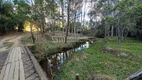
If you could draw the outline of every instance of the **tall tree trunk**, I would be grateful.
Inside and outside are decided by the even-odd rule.
[[[65,29],[64,28],[64,0],[62,0],[61,5],[62,3],[62,29]],[[65,30],[63,30],[63,31],[64,31]]]
[[[86,8],[87,0],[85,0],[84,5],[85,6],[84,9],[83,21],[83,28],[85,26],[85,22],[86,12],[85,13]]]
[[[81,12],[81,25],[80,30],[82,33],[82,29],[83,17],[83,12]]]
[[[124,39],[126,42],[126,38],[128,35],[128,31],[130,30],[126,29],[123,31],[125,32],[124,35]]]
[[[74,28],[73,26],[74,30],[73,30],[75,34],[76,32],[76,12],[75,10],[74,22]]]
[[[107,38],[107,30],[105,26],[105,38]]]
[[[32,22],[30,22],[30,30],[31,34],[32,42],[35,43],[35,38],[32,30],[33,26]]]
[[[124,28],[122,28],[121,33],[121,39],[123,42],[124,38]]]
[[[117,30],[118,38],[118,42],[122,41],[121,40],[121,36],[120,27],[118,25]]]
[[[111,37],[113,37],[114,33],[114,27],[112,25],[111,30]]]
[[[42,33],[45,33],[45,20],[44,9],[43,4],[43,0],[40,0],[41,10],[41,15],[42,13],[41,17],[41,21],[43,22],[41,22],[42,28]]]
[[[118,42],[122,41],[121,40],[120,27],[120,19],[118,19],[117,32]],[[119,15],[120,15],[120,14],[119,13]]]
[[[70,0],[68,0],[68,11],[67,9],[68,13],[68,17],[66,29],[65,42],[66,43],[67,43],[68,31],[70,24],[69,20],[70,22]]]
[[[56,23],[55,19],[55,15],[54,14],[53,21],[53,31],[56,31],[56,24],[54,23]]]
[[[41,32],[45,33],[45,17],[43,15],[42,22],[42,29],[43,31]]]
[[[104,24],[106,25],[105,28],[105,40],[107,38],[108,34],[108,23]]]

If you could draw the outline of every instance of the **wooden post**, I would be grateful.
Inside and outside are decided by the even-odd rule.
[[[76,76],[76,80],[79,80],[79,74],[77,72]]]

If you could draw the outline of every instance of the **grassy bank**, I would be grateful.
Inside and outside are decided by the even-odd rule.
[[[135,41],[133,40],[129,40],[126,42],[121,42],[121,43],[111,40],[106,43],[104,42],[98,42],[94,45],[88,49],[75,53],[69,58],[61,68],[61,72],[55,77],[55,80],[75,80],[75,74],[78,73],[80,74],[80,80],[87,80],[90,78],[95,77],[99,77],[97,76],[104,78],[108,80],[124,80],[130,75],[134,73],[138,70],[142,68],[142,58],[141,60],[142,52],[142,42]],[[124,53],[128,55],[124,57],[122,56],[117,56],[111,53],[104,53],[101,48],[105,46],[109,47],[113,48],[113,49]]]
[[[39,61],[40,61],[48,56],[48,57],[57,53],[65,52],[66,51],[77,47],[81,45],[82,44],[83,44],[87,41],[91,39],[86,40],[88,39],[72,39],[72,42],[70,39],[69,42],[66,44],[62,41],[59,42],[57,41],[48,40],[42,37],[40,37],[42,38],[34,43],[36,44],[33,44],[30,36],[25,36],[27,37],[24,37],[21,41],[23,44],[28,46],[31,51],[35,54],[35,56],[38,60]]]

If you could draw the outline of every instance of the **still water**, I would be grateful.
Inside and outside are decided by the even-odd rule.
[[[57,55],[58,64],[63,64],[66,59],[74,52],[75,52],[85,49],[89,48],[89,42],[85,42],[87,43],[83,44],[77,48],[69,50],[65,52],[61,53],[57,53],[57,54],[52,56],[52,57],[49,61],[51,65],[52,66],[53,66],[51,62],[52,62],[52,58],[53,60]],[[60,70],[60,65],[58,65],[58,70]]]
[[[78,47],[64,52],[60,53],[58,53],[49,57],[49,58],[43,61],[42,61],[41,65],[42,63],[41,67],[42,66],[46,73],[47,73],[48,77],[53,77],[53,74],[57,72],[60,72],[60,68],[61,66],[64,62],[72,53],[83,50],[84,49],[85,49],[89,48],[90,44],[91,43],[87,42],[86,43],[81,45]]]

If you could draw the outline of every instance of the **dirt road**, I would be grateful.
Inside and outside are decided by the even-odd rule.
[[[10,49],[8,48],[7,47],[3,45],[3,43],[8,42],[12,42],[13,43],[11,47],[9,48],[19,46],[21,45],[20,39],[21,41],[21,38],[25,35],[23,34],[16,34],[18,35],[15,35],[11,36],[13,35],[9,36],[4,36],[4,38],[0,40],[0,52],[3,51]]]

